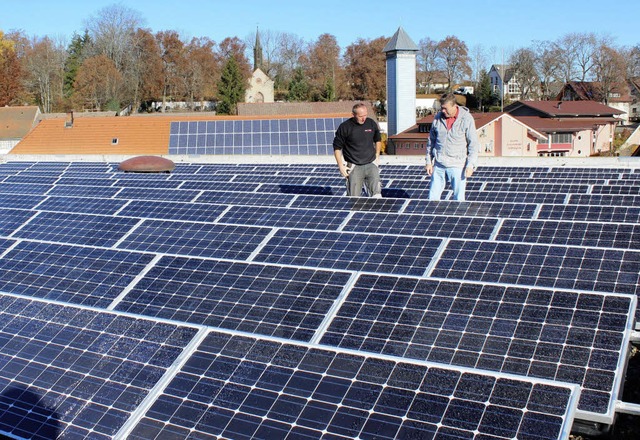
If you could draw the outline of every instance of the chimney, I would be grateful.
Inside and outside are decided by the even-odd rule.
[[[73,110],[71,110],[71,111],[67,113],[67,119],[65,122],[65,128],[72,128],[73,126],[74,118],[73,114]]]
[[[559,101],[557,105],[557,108],[560,109],[561,107],[561,105],[562,101]]]

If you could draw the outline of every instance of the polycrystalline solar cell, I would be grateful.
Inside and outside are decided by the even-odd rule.
[[[411,200],[406,207],[405,212],[410,213],[416,213],[458,217],[462,216],[483,217],[532,218],[536,211],[538,205],[522,203],[478,202],[458,202],[454,203],[437,201],[423,201]]]
[[[232,207],[220,218],[219,223],[223,223],[272,227],[287,228],[310,229],[335,230],[348,217],[348,212],[344,211],[320,210],[279,208],[263,207],[251,207],[242,206],[238,207]]]
[[[153,439],[199,437],[246,439],[310,439],[327,438],[338,439],[369,438],[385,439],[436,438],[566,438],[570,429],[575,400],[572,387],[565,384],[550,385],[509,378],[496,377],[486,373],[461,372],[445,367],[419,365],[307,347],[226,335],[211,332],[127,437],[131,439]]]
[[[466,191],[466,197],[467,201],[486,202],[508,202],[515,203],[538,204],[542,203],[553,204],[564,204],[568,194],[554,192],[550,193],[536,192],[521,192],[499,191],[494,192],[484,191]]]
[[[131,200],[118,214],[118,216],[125,216],[152,219],[181,220],[195,222],[213,222],[227,209],[223,206],[212,206],[211,204],[151,201]]]
[[[36,195],[44,195],[54,187],[52,185],[44,184],[34,184],[12,183],[0,183],[0,194],[13,194]]]
[[[75,174],[72,178],[69,174],[65,174],[56,181],[56,186],[65,185],[85,186],[104,187],[111,187],[116,181],[107,174],[99,176],[103,177],[98,177],[93,175],[85,176]]]
[[[156,179],[149,180],[137,179],[119,179],[114,182],[112,186],[123,188],[140,189],[175,189],[179,187],[181,182],[177,181],[160,180]]]
[[[3,194],[0,198],[0,208],[9,209],[32,209],[46,199],[42,196],[16,195],[9,195]]]
[[[244,260],[249,257],[272,229],[266,228],[172,221],[152,220],[146,220],[118,245],[118,248],[139,251],[193,256]]]
[[[221,261],[163,257],[116,306],[117,310],[192,323],[305,341],[310,341],[350,278],[350,273]]]
[[[429,187],[430,182],[422,177],[418,178],[412,179],[403,179],[395,178],[391,179],[387,178],[385,183],[385,187],[390,188],[415,189],[424,189]]]
[[[501,241],[509,241],[541,243],[564,245],[596,247],[608,247],[622,249],[640,249],[640,224],[592,223],[583,222],[511,220],[507,219],[503,222],[495,239]]]
[[[234,182],[260,183],[267,184],[284,184],[299,185],[304,184],[307,179],[305,176],[277,175],[279,176],[251,175],[245,175],[241,174],[233,178]]]
[[[591,192],[594,194],[602,194],[625,195],[640,195],[640,185],[634,185],[628,184],[626,185],[594,185]]]
[[[284,207],[289,205],[296,195],[269,193],[254,193],[244,192],[222,191],[203,191],[201,195],[194,201],[196,202],[229,205],[264,206],[277,206]]]
[[[35,214],[34,212],[25,210],[7,209],[2,209],[0,212],[0,235],[4,236],[8,236],[12,234],[15,230],[21,226],[30,218]]]
[[[460,366],[575,383],[582,386],[580,409],[613,417],[611,406],[618,393],[616,377],[624,361],[625,335],[633,303],[629,295],[596,294],[477,284],[372,275],[362,275],[356,282],[320,342],[342,348],[368,351]]]
[[[260,250],[254,260],[270,263],[299,265],[305,267],[320,267],[341,270],[368,271],[381,273],[422,275],[441,243],[441,239],[402,236],[348,233],[340,233],[324,231],[292,230],[278,230]]]
[[[403,207],[406,201],[402,200],[378,198],[358,197],[322,196],[300,195],[291,203],[291,207],[298,208],[325,209],[359,211],[392,212],[399,212]]]
[[[62,301],[75,304],[81,304],[98,307],[106,307],[121,293],[124,288],[138,276],[152,259],[153,255],[76,246],[33,242],[20,242],[0,260],[0,291],[20,294],[28,296]]]
[[[345,231],[377,233],[385,233],[433,237],[448,237],[478,239],[489,239],[498,222],[497,218],[467,217],[453,217],[411,214],[381,213],[362,213],[358,212],[353,215],[344,227]]]
[[[200,193],[200,191],[194,190],[170,189],[140,188],[124,188],[114,196],[117,198],[124,199],[151,200],[166,201],[176,201],[189,202],[196,198]]]
[[[90,438],[100,440],[112,439],[144,398],[157,383],[195,335],[196,329],[175,324],[157,323],[136,318],[35,301],[3,295],[0,300],[0,390],[3,399],[0,408],[0,430],[17,437],[43,440],[55,438]]]
[[[121,188],[108,187],[102,186],[69,185],[59,185],[59,184],[51,188],[47,193],[47,195],[52,196],[75,197],[86,197],[107,198],[111,198],[121,190]]]
[[[48,197],[41,203],[37,205],[37,210],[75,213],[113,215],[127,203],[127,200],[107,199],[100,199],[88,197]]]
[[[573,289],[601,292],[636,294],[640,293],[640,252],[628,250],[570,247],[517,243],[478,241],[461,241],[452,239],[448,243],[431,274],[435,277],[453,279]]]
[[[605,222],[628,223],[640,223],[640,207],[630,206],[609,206],[587,205],[543,205],[538,214],[539,219],[561,220],[568,221],[588,221]]]
[[[4,183],[23,184],[43,185],[44,186],[49,185],[53,185],[59,177],[51,177],[49,174],[49,177],[41,176],[37,175],[21,174],[23,173],[13,176],[8,176],[4,181]]]
[[[41,212],[16,233],[13,237],[71,244],[78,244],[92,246],[110,247],[117,243],[138,221],[136,219],[106,216],[45,212]]]

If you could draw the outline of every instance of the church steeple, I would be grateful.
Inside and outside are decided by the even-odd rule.
[[[259,68],[263,71],[263,53],[262,46],[260,41],[259,32],[257,28],[256,33],[256,39],[254,49],[254,71]]]

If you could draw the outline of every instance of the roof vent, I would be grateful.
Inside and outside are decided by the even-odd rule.
[[[73,127],[74,119],[73,111],[71,111],[68,113],[68,117],[66,121],[65,122],[65,128],[71,128]]]

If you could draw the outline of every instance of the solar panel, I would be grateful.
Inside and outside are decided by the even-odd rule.
[[[36,206],[39,210],[63,212],[76,213],[94,214],[113,215],[126,204],[126,200],[105,199],[86,197],[48,197]]]
[[[362,211],[389,212],[399,212],[403,207],[406,202],[401,200],[378,198],[350,197],[301,195],[295,198],[291,204],[291,207],[298,208],[323,209]]]
[[[191,201],[200,195],[200,191],[192,190],[172,189],[168,188],[164,189],[146,188],[125,188],[116,194],[115,198],[126,199],[149,200],[172,201],[179,201],[186,202]]]
[[[441,363],[576,383],[582,387],[579,409],[600,414],[611,422],[613,417],[613,402],[616,398],[619,384],[616,380],[623,362],[626,343],[624,333],[631,323],[631,313],[636,301],[627,295],[610,295],[534,289],[514,286],[475,284],[404,277],[400,278],[376,275],[362,275],[357,281],[320,342],[348,349],[368,351]]]
[[[201,195],[194,201],[196,202],[229,205],[267,206],[288,206],[293,199],[292,195],[271,193],[264,193],[260,194],[245,192],[221,191],[203,191]]]
[[[589,205],[618,206],[631,207],[640,205],[640,196],[630,195],[615,195],[593,194],[574,194],[569,197],[567,204]]]
[[[334,230],[342,224],[347,218],[349,212],[343,211],[299,209],[276,208],[266,207],[256,207],[241,206],[237,207],[232,207],[219,219],[220,223],[262,226],[285,228],[312,229]]]
[[[538,204],[542,203],[553,204],[564,204],[567,197],[567,193],[558,193],[554,192],[548,193],[543,193],[541,188],[539,191],[533,192],[522,192],[500,191],[493,192],[485,191],[466,191],[466,198],[468,201],[487,202],[501,202]]]
[[[542,219],[572,221],[589,221],[606,222],[629,223],[640,223],[640,207],[628,206],[568,205],[543,205],[538,213],[538,217]]]
[[[0,431],[13,437],[34,439],[73,438],[111,439],[167,371],[196,333],[195,329],[175,324],[160,323],[73,307],[18,298],[3,294],[0,301]]]
[[[640,224],[630,224],[573,222],[514,220],[505,220],[496,236],[496,240],[570,245],[575,246],[602,247],[624,249],[640,249]]]
[[[121,241],[118,247],[124,249],[139,251],[217,258],[226,258],[243,260],[247,259],[269,233],[271,229],[251,227],[159,220],[146,220]]]
[[[532,438],[561,439],[568,435],[574,395],[569,385],[532,383],[522,379],[496,377],[485,373],[466,372],[440,367],[409,363],[348,353],[339,353],[326,349],[300,346],[211,332],[136,426],[126,436],[131,439],[198,438],[269,439],[366,438],[389,439],[404,438]]]
[[[43,195],[47,193],[52,187],[51,185],[47,185],[16,183],[6,183],[2,182],[4,183],[0,183],[0,194],[14,194],[37,195]]]
[[[14,194],[10,195],[4,194],[0,197],[0,208],[4,208],[27,209],[32,209],[46,198],[42,196],[38,196],[20,195]]]
[[[35,214],[30,211],[25,210],[9,209],[2,209],[0,212],[0,235],[5,236],[10,236],[15,230],[21,226],[30,218]]]
[[[260,250],[255,257],[255,261],[282,264],[289,264],[306,267],[319,267],[340,270],[368,271],[381,273],[422,275],[426,269],[442,240],[419,237],[368,234],[340,233],[325,231],[301,230],[278,230]]]
[[[47,243],[29,242],[19,242],[0,259],[0,291],[41,298],[106,308],[145,268],[153,259],[153,255],[96,248]],[[11,242],[2,240],[0,244],[6,249]]]
[[[435,215],[450,216],[496,217],[517,218],[532,218],[535,214],[537,209],[537,205],[531,203],[527,204],[526,203],[478,202],[461,202],[453,203],[437,201],[433,201],[411,200],[406,207],[405,212],[410,213],[426,213]]]
[[[224,120],[189,122],[172,122],[170,127],[169,148],[170,154],[257,155],[328,155],[333,154],[332,142],[338,125],[347,118],[302,118],[263,120]]]
[[[116,306],[116,310],[191,323],[243,331],[304,341],[310,341],[323,322],[327,314],[351,277],[350,273],[211,260],[203,260],[172,257],[163,257]]]
[[[119,211],[119,216],[126,216],[151,219],[178,220],[197,222],[214,222],[227,208],[220,205],[213,206],[209,204],[197,203],[187,203],[160,201],[132,200]]]

